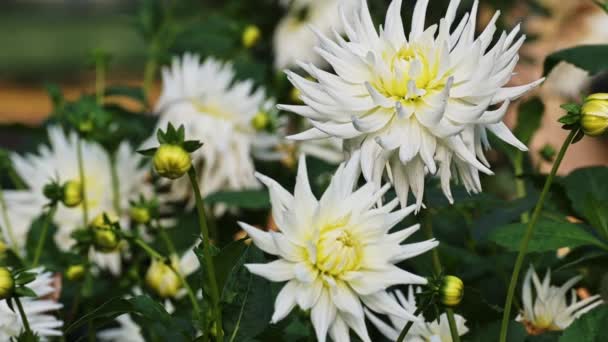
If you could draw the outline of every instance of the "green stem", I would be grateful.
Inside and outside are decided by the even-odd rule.
[[[579,130],[572,130],[564,142],[558,154],[550,172],[546,180],[538,202],[528,223],[526,231],[520,245],[519,251],[511,278],[506,299],[500,334],[500,342],[506,342],[508,325],[510,320],[510,313],[513,299],[519,275],[527,250],[529,242],[533,234],[535,226],[539,218],[545,201],[551,185],[568,148],[577,134]]]
[[[155,227],[162,240],[163,240],[170,254],[174,254],[177,255],[177,251],[173,243],[163,227],[162,228],[160,224],[157,219]]]
[[[105,84],[105,75],[106,71],[104,57],[99,57],[95,64],[95,71],[96,77],[95,82],[96,96],[96,100],[98,105],[102,105],[104,96]]]
[[[222,315],[220,304],[220,297],[216,278],[215,269],[211,253],[211,246],[209,236],[209,230],[207,226],[204,206],[194,167],[193,165],[188,172],[188,176],[194,193],[199,219],[199,223],[201,231],[203,244],[203,251],[206,264],[206,268],[208,276],[208,282],[214,315],[217,333],[217,342],[223,342]]]
[[[4,222],[5,222],[6,228],[12,249],[15,254],[20,260],[21,258],[16,237],[13,230],[12,224],[10,218],[8,214],[8,210],[6,202],[2,188],[0,186],[0,206],[2,210],[2,214]]]
[[[138,238],[134,238],[133,240],[136,245],[137,245],[145,251],[152,258],[164,260],[165,258],[164,256],[155,250],[142,240]]]
[[[120,199],[120,181],[118,177],[116,159],[116,152],[110,154],[110,162],[112,186],[113,196],[113,205],[116,215],[120,216],[121,212]]]
[[[450,331],[452,337],[452,341],[455,342],[460,342],[460,337],[457,328],[454,316],[454,313],[452,308],[446,308],[446,312],[448,320]]]
[[[149,102],[151,88],[155,78],[156,72],[158,66],[156,60],[155,48],[151,48],[149,53],[153,55],[147,59],[144,69],[143,86],[144,93],[146,98]],[[155,44],[153,42],[153,47]]]
[[[423,221],[423,228],[425,232],[427,239],[431,239],[434,238],[433,230],[432,225],[432,218],[430,213],[425,213]],[[441,274],[442,268],[438,251],[438,247],[432,249],[431,254],[432,252],[432,257],[434,273],[437,275]]]
[[[27,332],[32,333],[27,317],[25,313],[21,302],[18,296],[15,295],[13,298],[17,304],[18,310],[22,319],[22,322],[26,331]]]
[[[53,203],[50,208],[45,218],[40,236],[39,235],[38,241],[33,260],[32,267],[38,266],[39,261],[46,239],[48,233],[48,229],[56,212],[57,208],[57,203]]]
[[[89,222],[88,204],[87,195],[86,187],[87,189],[86,181],[84,165],[82,147],[82,138],[78,136],[77,147],[77,154],[79,173],[79,180],[81,184],[81,192],[83,215],[83,224],[85,228]]]
[[[414,321],[411,320],[407,322],[407,323],[401,331],[396,341],[397,342],[403,342],[414,322]],[[418,316],[423,312],[424,308],[423,306],[419,306],[414,313],[414,316]]]

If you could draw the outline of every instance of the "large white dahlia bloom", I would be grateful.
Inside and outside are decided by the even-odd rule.
[[[200,140],[205,144],[202,148],[193,153],[194,162],[198,169],[199,181],[204,195],[223,190],[241,190],[260,186],[254,176],[254,168],[252,153],[255,146],[257,133],[252,124],[252,119],[264,107],[266,100],[263,89],[254,90],[253,80],[235,81],[235,71],[230,63],[224,63],[209,57],[202,63],[199,55],[187,53],[180,57],[175,57],[170,67],[162,68],[163,89],[155,110],[161,116],[156,128],[165,130],[169,122],[176,126],[184,124],[187,138]],[[172,199],[183,199],[190,196],[191,191],[189,181],[185,178],[170,182]],[[157,145],[154,136],[145,144],[152,146]]]
[[[49,146],[44,145],[39,148],[38,154],[30,154],[23,156],[12,154],[12,161],[15,169],[27,186],[27,190],[17,190],[5,191],[7,206],[10,214],[12,233],[19,248],[23,248],[31,224],[42,212],[43,208],[48,202],[43,193],[43,187],[58,177],[61,182],[80,179],[77,152],[77,138],[75,134],[66,135],[60,127],[52,127],[48,129]],[[85,176],[85,189],[90,220],[103,212],[114,213],[111,167],[109,154],[97,143],[83,142],[83,160]],[[142,157],[138,156],[128,143],[122,143],[116,153],[116,168],[119,186],[120,217],[128,217],[129,201],[137,199],[140,194],[147,196],[153,193],[152,185],[147,181],[149,177],[148,168],[142,166]],[[54,237],[56,243],[61,250],[68,250],[75,242],[69,235],[75,230],[83,227],[82,207],[69,208],[59,205],[53,220],[58,229]],[[119,274],[121,265],[119,253],[96,253],[92,253],[93,260],[101,267],[108,269],[115,274]],[[5,232],[8,241],[12,241],[10,232]]]
[[[541,282],[533,267],[531,265],[523,282],[523,292],[522,294],[523,306],[521,313],[517,316],[516,320],[523,323],[529,333],[533,335],[537,335],[547,331],[560,331],[565,329],[575,320],[587,312],[604,303],[600,295],[594,295],[579,301],[575,290],[571,289],[576,283],[582,279],[582,276],[577,276],[570,279],[560,287],[551,285],[551,273],[549,269]],[[571,297],[570,301],[566,300],[570,291]]]
[[[53,293],[55,289],[52,284],[53,281],[51,272],[43,272],[42,268],[38,268],[32,271],[37,273],[36,280],[26,285],[35,292],[36,297],[24,297],[20,298],[25,313],[32,331],[44,339],[48,337],[62,336],[62,331],[63,321],[59,320],[50,313],[63,308],[62,304],[50,299],[42,299]],[[8,305],[5,299],[0,302],[0,340],[5,341],[10,341],[18,336],[25,329],[19,313],[16,309],[12,310]]]
[[[350,161],[340,165],[324,194],[318,201],[311,191],[304,157],[300,158],[294,194],[290,194],[275,181],[263,175],[256,175],[269,189],[272,205],[272,215],[280,232],[265,232],[245,223],[239,223],[252,239],[254,244],[267,253],[278,256],[278,260],[265,264],[250,264],[246,265],[251,272],[275,282],[287,282],[276,298],[272,322],[277,322],[287,316],[296,305],[305,310],[309,310],[318,341],[325,341],[327,332],[335,342],[349,341],[349,327],[364,341],[370,341],[364,319],[364,306],[373,311],[416,320],[414,316],[402,308],[386,291],[388,287],[399,284],[426,284],[426,279],[401,269],[394,264],[425,252],[437,246],[438,242],[434,239],[412,244],[400,244],[418,229],[418,225],[388,233],[393,227],[414,210],[415,206],[393,211],[398,205],[397,198],[384,206],[374,207],[378,200],[389,188],[388,184],[379,189],[371,182],[355,190],[360,175],[359,154],[355,153]]]
[[[282,105],[281,108],[309,118],[314,127],[291,138],[302,140],[336,137],[344,139],[346,151],[360,150],[363,175],[369,181],[379,184],[385,167],[404,207],[410,188],[416,198],[418,207],[422,204],[426,174],[439,175],[444,195],[453,202],[449,182],[453,173],[471,193],[481,191],[479,171],[490,174],[489,164],[484,155],[484,148],[489,148],[487,130],[523,151],[527,149],[510,131],[502,121],[510,102],[539,84],[541,80],[523,86],[507,87],[518,59],[518,50],[526,37],[517,38],[519,25],[509,33],[503,32],[498,40],[492,45],[498,12],[479,36],[475,37],[476,18],[478,2],[474,2],[471,12],[454,25],[456,13],[460,0],[451,0],[445,16],[438,25],[425,26],[425,17],[428,0],[418,0],[413,13],[410,34],[406,36],[400,14],[401,0],[394,0],[389,6],[384,27],[376,31],[365,0],[361,0],[360,8],[352,12],[342,11],[342,22],[348,39],[334,33],[331,37],[317,30],[319,45],[316,51],[333,67],[333,72],[324,71],[309,63],[300,63],[301,67],[315,80],[311,81],[292,72],[287,72],[289,79],[300,92],[305,105],[297,106]]]
[[[439,318],[430,322],[424,320],[423,315],[419,315],[420,321],[414,323],[406,336],[404,341],[409,342],[424,342],[428,341],[437,342],[453,342],[447,316],[444,312]],[[400,333],[407,323],[407,321],[397,316],[389,315],[391,325],[387,324],[371,312],[365,311],[370,320],[378,329],[381,333],[391,340],[396,340]],[[395,295],[400,305],[410,312],[415,312],[417,308],[416,300],[414,292],[414,288],[410,285],[407,298],[401,291],[395,291]],[[465,326],[466,320],[460,315],[456,314],[454,318],[456,323],[457,333],[461,336],[467,333],[469,329]],[[421,288],[417,287],[415,292],[420,292]]]

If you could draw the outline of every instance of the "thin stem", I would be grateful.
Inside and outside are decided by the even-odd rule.
[[[95,71],[96,77],[95,82],[96,96],[96,100],[98,105],[102,105],[103,101],[105,86],[105,78],[106,68],[104,58],[103,56],[99,56],[95,64]]]
[[[15,236],[10,218],[8,214],[8,210],[6,202],[2,188],[0,186],[0,206],[2,210],[2,214],[8,235],[13,252],[17,255],[17,257],[21,258],[19,251],[19,248],[17,242],[16,236]]]
[[[207,226],[204,206],[194,167],[193,165],[188,172],[188,176],[195,196],[195,200],[199,218],[199,223],[201,231],[203,244],[203,250],[208,278],[208,282],[214,315],[217,333],[217,342],[223,342],[222,315],[220,305],[220,298],[213,260],[212,258],[210,246],[209,231]]]
[[[423,227],[427,238],[430,239],[434,238],[433,230],[432,225],[432,217],[427,212],[424,216]],[[442,268],[439,255],[438,249],[437,247],[432,249],[431,254],[432,252],[432,257],[434,273],[437,275],[441,274]]]
[[[572,130],[564,142],[558,154],[550,172],[546,180],[538,202],[528,223],[526,231],[520,245],[519,251],[511,278],[506,299],[500,334],[500,342],[506,342],[508,325],[510,318],[510,313],[513,299],[519,275],[527,250],[529,241],[533,234],[535,226],[539,218],[545,201],[551,185],[556,174],[568,148],[577,134],[579,130]]]
[[[155,227],[162,240],[163,240],[170,254],[174,254],[177,255],[177,251],[172,241],[164,229],[157,220],[156,223]]]
[[[112,186],[113,201],[113,205],[116,215],[121,215],[120,198],[120,181],[118,177],[117,169],[116,156],[116,152],[110,154],[110,162]]]
[[[457,328],[454,316],[454,313],[452,308],[446,308],[446,312],[448,320],[450,331],[452,337],[452,341],[455,342],[460,342],[460,337]]]
[[[397,342],[403,342],[414,322],[415,321],[409,320],[402,330],[399,335],[396,341]],[[414,316],[418,316],[423,312],[424,308],[423,306],[419,306],[414,313]]]
[[[39,237],[33,260],[32,267],[38,266],[39,261],[46,239],[48,233],[48,229],[57,209],[57,203],[52,203],[50,208],[45,218],[40,236]]]
[[[19,297],[15,295],[13,298],[15,301],[17,305],[22,321],[23,324],[26,331],[27,332],[32,333],[28,320]]]
[[[165,257],[150,246],[142,240],[138,238],[134,238],[133,240],[136,245],[137,245],[145,251],[150,257],[158,259],[165,259]]]
[[[86,181],[84,165],[82,147],[82,138],[78,136],[77,147],[77,154],[79,173],[79,180],[81,184],[81,192],[83,215],[83,224],[86,228],[89,222],[87,193],[86,188],[87,188]]]

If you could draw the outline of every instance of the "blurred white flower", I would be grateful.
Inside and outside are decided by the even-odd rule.
[[[364,341],[370,341],[365,324],[363,305],[378,313],[395,315],[408,319],[415,319],[412,314],[401,308],[386,291],[388,287],[399,284],[426,284],[426,279],[401,269],[394,264],[423,253],[438,245],[434,239],[412,244],[400,244],[418,229],[419,224],[389,234],[389,230],[415,209],[414,205],[401,210],[393,211],[398,205],[398,199],[379,207],[374,206],[389,188],[388,184],[380,189],[369,183],[355,190],[360,175],[359,154],[355,153],[349,162],[341,164],[321,199],[317,200],[311,191],[304,156],[300,158],[294,194],[290,194],[275,181],[258,173],[258,178],[269,188],[273,218],[280,232],[265,232],[245,223],[239,223],[252,239],[254,244],[265,252],[280,257],[275,261],[265,264],[251,264],[245,265],[251,272],[275,282],[287,282],[276,298],[272,322],[281,321],[297,305],[304,310],[311,310],[311,318],[318,340],[324,342],[328,333],[334,341],[349,341],[349,327]]]
[[[103,330],[96,334],[100,341],[114,342],[144,342],[145,340],[142,335],[141,329],[132,319],[129,314],[124,314],[117,317],[116,320],[120,326]]]
[[[369,181],[379,184],[385,168],[404,207],[411,187],[419,208],[422,204],[426,173],[439,176],[444,194],[452,202],[450,183],[453,173],[469,192],[480,192],[479,170],[490,175],[489,164],[484,155],[484,148],[489,148],[487,131],[493,132],[498,138],[523,150],[527,149],[510,131],[502,120],[510,102],[539,84],[542,80],[518,87],[505,87],[510,79],[518,59],[518,50],[526,37],[517,38],[519,25],[509,33],[503,32],[498,40],[493,43],[497,13],[477,39],[475,33],[478,2],[474,2],[472,10],[454,27],[454,21],[460,0],[451,0],[445,16],[438,25],[425,26],[425,17],[428,0],[419,0],[414,9],[409,36],[405,34],[401,17],[401,0],[394,0],[389,7],[384,26],[378,34],[373,23],[366,2],[362,0],[359,10],[340,12],[348,41],[338,34],[328,35],[318,30],[319,46],[316,51],[332,66],[334,73],[324,71],[309,62],[298,64],[317,81],[311,81],[292,72],[288,72],[289,79],[300,92],[305,106],[284,105],[279,107],[309,118],[314,128],[291,137],[298,140],[318,139],[332,136],[344,139],[345,149],[349,152],[360,150],[363,175]]]
[[[424,317],[420,315],[420,322],[414,322],[405,338],[405,342],[423,342],[427,341],[438,342],[453,342],[446,313],[444,313],[440,315],[439,319],[429,322],[424,321]],[[368,310],[367,309],[366,313],[371,322],[376,326],[381,333],[391,340],[396,340],[402,330],[408,321],[400,317],[392,315],[388,315],[392,325],[387,324]],[[407,298],[401,291],[395,291],[394,294],[403,308],[409,312],[415,312],[417,308],[415,296],[414,292],[414,288],[410,285]],[[466,334],[469,331],[465,324],[466,320],[462,316],[455,314],[456,325],[459,336]],[[418,287],[415,292],[419,292],[422,290]]]
[[[49,202],[43,195],[43,187],[58,176],[61,183],[70,180],[79,180],[77,152],[77,138],[75,134],[66,135],[60,127],[50,127],[48,133],[50,146],[43,145],[39,149],[39,153],[22,156],[12,154],[12,159],[15,169],[27,185],[27,190],[4,191],[15,236],[20,248],[24,247],[28,231],[33,220],[41,215],[43,206]],[[85,188],[90,219],[104,212],[114,212],[110,161],[107,152],[98,144],[83,141],[83,155],[85,174]],[[141,166],[142,158],[136,154],[128,143],[122,143],[117,150],[116,163],[119,182],[119,197],[122,217],[128,217],[129,200],[135,200],[140,194],[148,195],[153,192],[152,186],[146,181],[148,177],[148,169]],[[71,209],[60,204],[53,220],[58,229],[54,238],[59,248],[65,251],[73,245],[74,241],[70,236],[73,231],[83,226],[81,205]],[[114,274],[120,273],[120,253],[94,254],[93,258],[100,267],[109,269]],[[7,241],[11,241],[8,233],[4,231]]]
[[[341,2],[343,6],[351,8],[356,4],[356,0],[294,0],[288,6],[288,13],[281,20],[276,27],[273,39],[273,45],[275,58],[274,65],[276,69],[281,70],[284,68],[296,65],[298,61],[309,62],[319,65],[325,63],[323,59],[315,52],[315,47],[317,43],[317,39],[309,27],[312,26],[325,33],[331,33],[332,29],[341,34],[344,32],[339,20],[339,13],[338,8]]]
[[[263,89],[254,90],[253,80],[236,81],[234,69],[230,63],[223,63],[210,57],[201,63],[199,55],[186,53],[181,58],[175,57],[171,66],[162,70],[163,88],[155,111],[161,115],[157,127],[164,130],[170,122],[176,127],[184,124],[187,138],[201,140],[205,145],[192,155],[198,172],[202,193],[206,195],[222,190],[233,191],[260,187],[254,176],[254,167],[251,154],[256,142],[257,133],[252,124],[252,120],[266,102]],[[191,192],[187,177],[171,182],[171,197],[175,200],[188,198]],[[145,145],[156,146],[157,142],[153,136]]]
[[[61,309],[63,305],[53,300],[47,299],[40,299],[49,295],[55,291],[52,285],[53,280],[51,272],[43,272],[41,267],[31,271],[37,273],[37,278],[26,286],[32,289],[36,294],[37,298],[27,297],[20,297],[21,302],[29,324],[33,332],[43,338],[55,336],[62,336],[62,331],[63,321],[48,313],[54,311]],[[9,307],[5,299],[0,302],[0,340],[5,341],[13,340],[11,338],[17,337],[24,329],[20,314],[17,310],[13,311]]]
[[[523,301],[523,311],[517,316],[516,320],[523,323],[529,334],[534,335],[541,334],[546,331],[560,331],[566,329],[573,321],[594,308],[604,303],[601,299],[600,295],[594,295],[579,301],[575,290],[571,289],[576,283],[582,279],[582,276],[577,276],[570,279],[560,287],[551,285],[551,272],[549,268],[542,282],[540,280],[533,267],[530,266],[523,283],[522,299]],[[570,289],[571,298],[568,304],[567,296]]]

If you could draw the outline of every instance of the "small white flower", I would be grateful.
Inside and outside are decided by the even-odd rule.
[[[438,319],[430,322],[425,322],[422,315],[419,316],[420,322],[414,322],[405,338],[405,342],[424,342],[428,341],[437,342],[452,342],[452,338],[446,313],[442,313]],[[366,311],[369,319],[378,329],[381,333],[391,340],[396,340],[400,333],[407,323],[407,321],[400,317],[392,315],[388,315],[392,325],[386,323],[370,312]],[[415,312],[417,308],[415,296],[413,287],[410,285],[407,299],[401,291],[396,291],[394,293],[402,307],[409,312]],[[456,325],[459,336],[466,334],[469,331],[465,324],[466,320],[462,316],[455,314]],[[415,292],[419,292],[422,290],[418,287]]]
[[[398,199],[379,207],[374,206],[389,188],[388,184],[380,189],[370,182],[355,190],[360,175],[359,154],[355,153],[350,161],[340,165],[322,197],[318,201],[311,191],[304,156],[300,158],[294,194],[290,194],[275,181],[258,173],[259,180],[269,188],[272,205],[272,215],[280,232],[265,232],[245,223],[239,223],[261,250],[279,257],[276,261],[265,264],[250,264],[246,265],[251,272],[275,282],[287,282],[276,298],[272,322],[276,323],[286,317],[296,305],[305,310],[311,310],[311,318],[318,340],[325,341],[327,332],[335,342],[349,341],[349,327],[364,341],[370,341],[364,320],[363,306],[380,313],[397,315],[407,319],[417,319],[401,307],[386,291],[388,287],[399,284],[426,284],[427,279],[398,268],[395,264],[430,250],[439,244],[434,239],[412,244],[400,244],[418,229],[419,225],[388,233],[393,227],[414,210],[415,206],[393,211],[398,205]]]
[[[451,0],[445,17],[436,25],[425,27],[425,17],[428,0],[418,0],[413,13],[410,33],[406,37],[401,17],[401,0],[394,0],[389,7],[384,27],[376,31],[365,0],[361,0],[360,8],[354,11],[340,11],[347,39],[336,33],[331,35],[315,30],[319,40],[319,47],[315,50],[333,67],[333,72],[324,71],[309,62],[298,64],[316,81],[311,81],[292,72],[287,72],[289,79],[300,92],[304,105],[283,105],[279,107],[309,118],[314,128],[291,137],[298,140],[318,139],[332,136],[344,139],[345,149],[349,152],[360,150],[363,175],[369,181],[379,184],[385,168],[404,207],[410,188],[416,198],[418,207],[422,205],[425,174],[438,175],[445,195],[452,202],[450,180],[454,174],[470,193],[482,191],[478,172],[491,173],[483,150],[489,148],[487,131],[494,133],[500,139],[522,150],[527,149],[510,131],[502,121],[510,102],[539,84],[542,80],[518,87],[504,87],[509,81],[518,60],[518,50],[526,37],[517,38],[519,25],[509,33],[503,32],[498,40],[493,43],[498,12],[483,32],[475,38],[476,19],[478,2],[474,2],[472,10],[457,25],[453,25],[460,0]]]
[[[37,274],[36,280],[26,285],[36,293],[37,298],[27,297],[21,297],[20,300],[32,331],[42,337],[62,336],[62,331],[63,321],[59,320],[54,316],[48,313],[61,309],[63,305],[55,301],[47,299],[40,299],[56,291],[52,285],[53,280],[51,272],[42,272],[41,268],[31,270]],[[0,340],[5,341],[9,341],[13,337],[17,337],[24,329],[20,314],[15,306],[15,311],[11,310],[6,301],[7,300],[0,301]]]
[[[522,295],[523,305],[523,311],[517,316],[516,320],[523,323],[530,334],[537,335],[547,331],[560,331],[566,329],[574,320],[603,303],[601,299],[600,295],[594,295],[579,301],[575,290],[571,289],[571,299],[568,304],[567,296],[569,291],[576,283],[582,279],[582,276],[577,276],[570,279],[560,287],[551,285],[551,273],[549,268],[542,282],[531,265],[523,282],[523,291]]]
[[[27,190],[5,191],[6,198],[15,237],[20,248],[24,247],[31,222],[41,214],[43,206],[49,202],[43,195],[43,187],[51,181],[59,177],[60,181],[79,180],[76,134],[67,135],[58,127],[50,127],[48,133],[50,146],[40,146],[39,153],[23,156],[13,155],[12,159],[15,169],[27,185]],[[109,156],[100,145],[83,141],[83,155],[85,175],[85,188],[90,219],[104,212],[114,212],[111,171]],[[146,182],[148,175],[147,167],[141,168],[142,158],[135,153],[128,143],[122,143],[117,150],[116,161],[117,173],[119,181],[120,215],[126,217],[130,207],[129,200],[135,200],[140,194],[148,195],[153,192],[152,186]],[[75,243],[70,234],[75,230],[83,227],[82,207],[68,208],[60,204],[53,220],[58,229],[54,239],[60,249],[67,250]],[[114,274],[120,273],[120,255],[116,253],[101,254],[96,252],[94,258],[100,267],[109,269]],[[5,231],[6,241],[11,241],[9,233]]]
[[[251,122],[260,109],[264,106],[266,100],[263,89],[254,90],[253,80],[235,81],[235,73],[231,64],[208,58],[202,64],[198,55],[186,53],[180,58],[176,57],[170,67],[165,67],[162,72],[163,86],[162,92],[155,111],[161,115],[157,128],[165,130],[169,122],[176,127],[184,124],[187,138],[201,140],[205,145],[191,155],[198,170],[201,191],[206,195],[222,190],[239,190],[260,187],[253,174],[254,167],[251,155],[256,141],[256,132]],[[179,200],[190,197],[191,191],[187,176],[171,182],[171,194],[174,199]],[[146,145],[157,145],[154,136]]]
[[[357,1],[353,0],[339,1],[341,0],[293,0],[289,6],[287,15],[281,19],[276,28],[273,39],[273,45],[275,57],[274,65],[277,70],[296,65],[298,61],[310,62],[316,64],[325,64],[324,60],[315,52],[315,47],[317,40],[310,28],[312,26],[325,33],[331,33],[333,28],[339,33],[344,33],[339,21],[338,5],[342,2],[342,6],[354,7]]]
[[[97,337],[102,341],[113,342],[146,342],[142,335],[141,329],[132,319],[129,314],[124,314],[117,317],[115,321],[118,321],[119,325],[118,327],[111,328],[103,330],[97,333]]]

